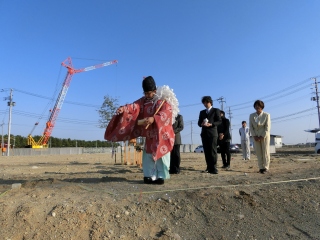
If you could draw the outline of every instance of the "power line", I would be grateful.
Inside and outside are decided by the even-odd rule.
[[[64,103],[66,103],[76,105],[90,107],[96,108],[100,108],[102,106],[100,105],[96,105],[84,103],[69,101],[64,101]],[[20,90],[16,89],[14,89],[15,91],[26,94],[32,96],[40,98],[47,99],[52,101],[55,100],[52,96],[52,98],[36,94]]]

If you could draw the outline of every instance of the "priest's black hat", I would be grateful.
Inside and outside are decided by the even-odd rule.
[[[156,84],[152,76],[149,76],[145,78],[142,83],[143,91],[145,92],[152,91],[156,90]]]

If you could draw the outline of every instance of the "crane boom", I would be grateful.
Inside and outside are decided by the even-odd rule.
[[[60,112],[63,103],[70,85],[72,78],[73,74],[92,70],[103,67],[108,66],[112,64],[115,64],[119,61],[115,60],[88,67],[80,69],[74,69],[72,64],[72,60],[69,56],[66,60],[61,63],[61,65],[67,68],[67,74],[63,83],[62,88],[59,94],[53,109],[52,110],[49,118],[46,124],[46,126],[43,135],[39,140],[38,142],[34,141],[34,140],[31,135],[31,133],[28,137],[28,146],[34,148],[42,148],[47,147],[47,144],[50,137],[53,129],[55,125],[56,120]]]

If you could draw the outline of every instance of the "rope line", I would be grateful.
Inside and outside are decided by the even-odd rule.
[[[215,186],[199,187],[189,188],[171,189],[168,190],[154,191],[138,192],[130,193],[135,195],[138,194],[146,194],[159,193],[170,192],[181,191],[196,190],[205,189],[218,188],[245,187],[252,186],[267,185],[284,183],[295,182],[307,181],[314,180],[319,180],[320,178],[320,177],[317,177],[313,178],[300,179],[292,180],[288,180],[272,182],[262,183],[245,184],[227,185],[219,186]]]

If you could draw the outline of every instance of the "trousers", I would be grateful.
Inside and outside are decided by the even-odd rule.
[[[254,147],[258,161],[258,165],[259,169],[269,169],[270,161],[270,137],[268,134],[263,140],[259,141],[254,141]]]

